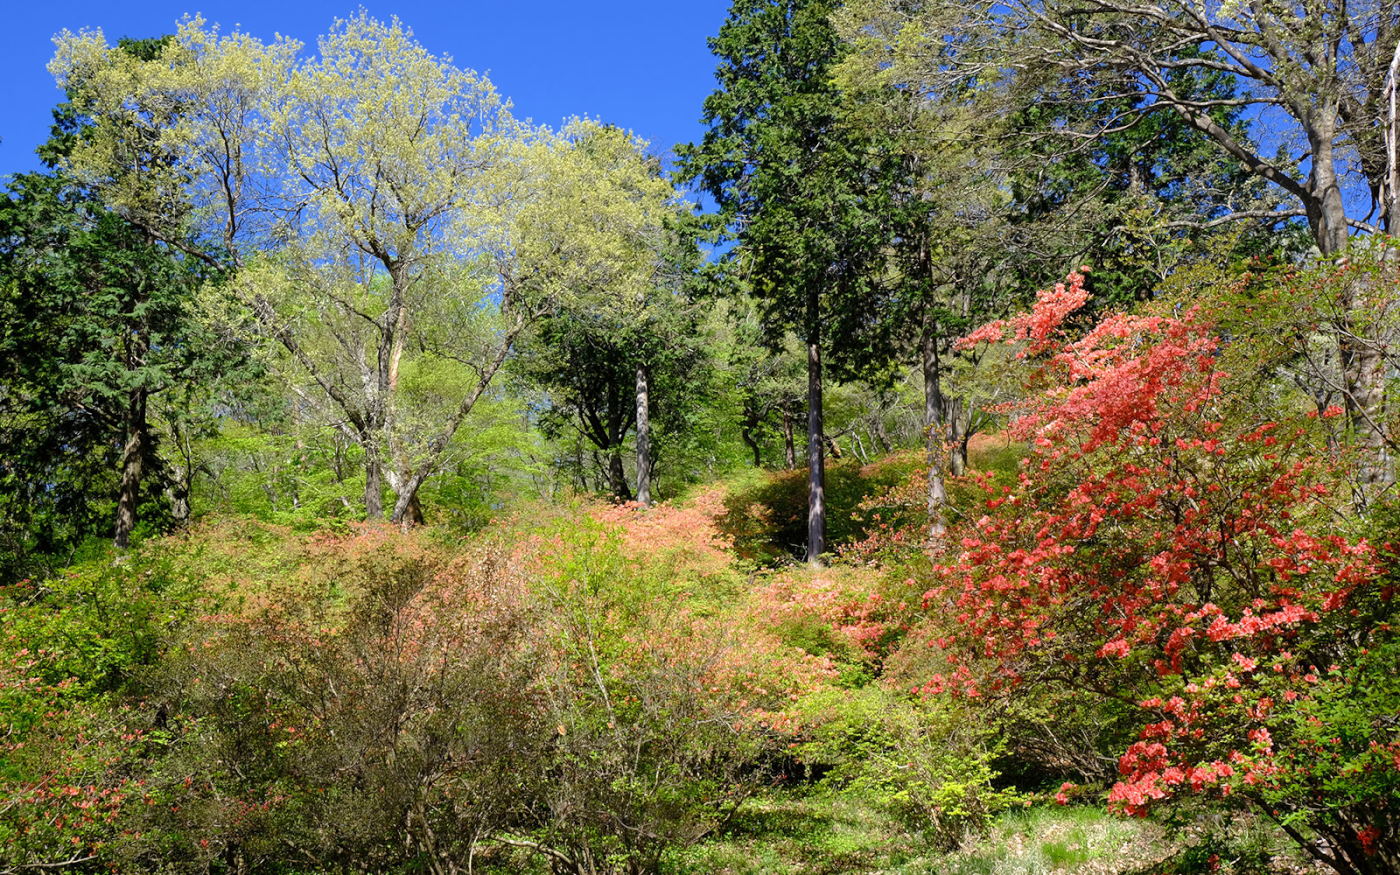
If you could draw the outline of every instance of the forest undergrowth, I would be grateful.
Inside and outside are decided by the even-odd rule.
[[[713,484],[652,508],[588,501],[523,507],[476,534],[352,523],[301,531],[245,518],[214,518],[128,553],[83,561],[49,581],[7,587],[0,621],[5,727],[1,826],[8,870],[60,856],[79,868],[160,872],[529,871],[1103,873],[1312,871],[1278,829],[1255,818],[1186,811],[1153,822],[1105,811],[1107,783],[1078,786],[1073,800],[1055,799],[1071,760],[1104,755],[1086,735],[1034,741],[1000,727],[1046,720],[1045,712],[929,695],[916,684],[929,647],[916,635],[928,560],[906,550],[903,565],[871,558],[918,467],[900,456],[846,472],[870,493],[849,508],[850,550],[825,567],[741,557],[734,539],[782,538],[784,502],[801,502],[801,483],[781,475]],[[973,470],[1009,477],[1025,452],[1001,436],[974,445]],[[736,507],[753,513],[735,533]]]

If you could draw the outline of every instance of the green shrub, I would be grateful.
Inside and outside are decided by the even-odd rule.
[[[845,791],[864,795],[892,812],[910,827],[920,830],[939,848],[950,851],[972,834],[984,833],[995,815],[1021,800],[1015,792],[994,787],[997,772],[990,765],[998,749],[986,730],[964,710],[945,702],[919,702],[870,684],[859,690],[834,691],[809,697],[804,706],[812,737],[795,750],[799,760],[826,770],[822,781]]]

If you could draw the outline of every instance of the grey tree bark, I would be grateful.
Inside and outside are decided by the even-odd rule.
[[[781,409],[782,428],[784,441],[784,463],[786,469],[791,470],[797,467],[794,432],[793,415],[786,399]]]
[[[944,404],[941,382],[941,365],[938,347],[938,326],[927,313],[923,319],[921,342],[921,361],[924,384],[924,426],[928,469],[927,482],[927,507],[930,539],[935,543],[947,535],[947,520],[946,516],[947,496],[945,474],[948,466],[945,424],[943,420]]]
[[[807,342],[808,384],[808,515],[806,561],[811,564],[820,564],[822,555],[825,551],[824,436],[821,339],[817,293],[811,292],[808,297],[807,310],[808,333]]]
[[[644,506],[650,506],[652,502],[651,491],[651,467],[652,463],[649,409],[649,387],[647,373],[645,367],[639,366],[636,372],[636,445],[637,487],[636,500]]]
[[[122,455],[121,470],[113,541],[115,548],[124,549],[129,546],[130,538],[137,521],[140,488],[144,470],[144,461],[149,441],[149,425],[147,421],[147,392],[143,389],[136,389],[129,392],[126,419],[126,430],[127,436]]]

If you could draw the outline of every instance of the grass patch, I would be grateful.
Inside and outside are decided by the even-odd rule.
[[[675,870],[686,874],[715,873],[722,875],[777,875],[855,873],[938,873],[942,875],[1049,875],[1063,872],[1078,875],[1127,875],[1171,856],[1174,849],[1163,828],[1150,822],[1122,819],[1088,807],[1057,808],[1043,807],[1010,812],[998,818],[988,836],[969,839],[961,848],[949,854],[938,853],[924,836],[907,829],[868,800],[846,793],[815,795],[776,795],[752,801],[721,833],[687,852]]]
[[[1008,872],[1032,875],[1066,872],[1088,875],[1114,875],[1131,872],[1169,855],[1170,848],[1160,827],[1152,823],[1115,817],[1101,810],[1087,807],[1059,808],[1041,807],[1007,814],[1000,818],[989,835],[964,847],[946,858],[938,871],[954,875],[1003,875]]]

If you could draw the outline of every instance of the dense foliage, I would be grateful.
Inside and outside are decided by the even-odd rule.
[[[1291,9],[1236,4],[737,0],[710,43],[719,67],[699,138],[673,166],[635,134],[589,118],[550,127],[522,119],[486,77],[425,49],[402,22],[355,13],[311,47],[185,18],[168,37],[111,43],[98,31],[59,34],[51,69],[65,92],[41,171],[11,177],[0,213],[0,872],[258,873],[1053,872],[1391,875],[1400,870],[1400,507],[1395,492],[1400,263],[1390,236],[1400,204],[1400,18],[1385,3]]]

